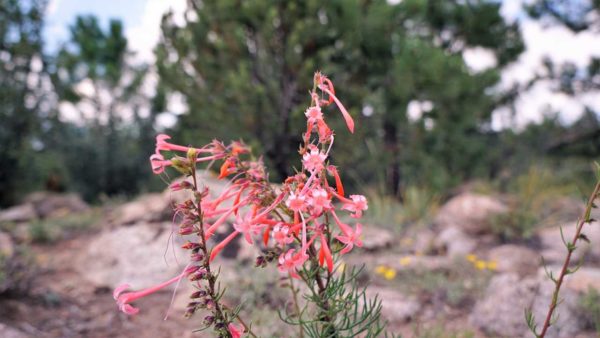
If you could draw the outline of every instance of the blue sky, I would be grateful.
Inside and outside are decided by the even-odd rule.
[[[76,16],[90,14],[96,15],[105,26],[111,18],[118,18],[122,20],[126,27],[137,26],[141,24],[142,14],[147,1],[145,0],[115,0],[93,1],[69,0],[51,0],[47,9],[46,26],[44,33],[46,44],[46,49],[49,51],[55,50],[61,43],[68,39],[69,35],[68,27],[74,22]]]

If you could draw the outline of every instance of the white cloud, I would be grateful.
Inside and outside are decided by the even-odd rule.
[[[463,58],[468,67],[474,72],[480,72],[497,65],[497,60],[494,54],[491,50],[485,48],[479,47],[473,48],[468,48],[463,51]]]
[[[172,10],[174,14],[174,19],[177,24],[182,24],[184,21],[183,15],[187,7],[186,0],[172,0],[168,1],[160,0],[147,0],[139,25],[133,26],[127,29],[126,33],[129,43],[129,48],[137,53],[136,56],[139,60],[150,63],[154,61],[153,49],[159,40],[160,32],[160,25],[162,17],[167,11]]]
[[[567,62],[573,63],[578,67],[585,67],[593,56],[600,57],[600,35],[585,31],[579,33],[575,33],[560,25],[549,26],[526,17],[520,7],[524,0],[505,0],[502,5],[501,14],[510,22],[519,19],[522,35],[527,49],[520,55],[518,60],[503,71],[500,88],[506,89],[515,84],[525,84],[537,75],[546,75],[542,60],[547,57],[557,65]],[[580,117],[586,105],[593,107],[600,106],[597,102],[598,93],[592,93],[573,97],[552,90],[553,84],[548,81],[541,81],[526,92],[520,94],[516,102],[516,114],[513,127],[521,128],[528,123],[542,121],[545,115],[549,113],[558,113],[559,119],[566,124],[571,123]],[[496,129],[502,126],[507,127],[507,110],[499,108],[494,114],[492,125]]]
[[[50,16],[56,13],[57,9],[60,5],[60,1],[62,0],[50,0],[47,5],[46,10],[46,14]]]

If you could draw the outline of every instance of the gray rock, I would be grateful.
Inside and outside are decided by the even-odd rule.
[[[32,204],[38,217],[43,218],[58,216],[62,216],[71,213],[76,213],[88,211],[89,207],[77,194],[62,194],[46,192],[37,192],[29,195],[25,200],[28,203]]]
[[[0,211],[0,223],[11,222],[16,222],[14,223],[23,222],[27,222],[37,218],[37,214],[32,204],[27,203],[19,205]]]
[[[445,252],[449,257],[458,256],[463,256],[472,253],[477,246],[477,240],[461,230],[459,227],[452,226],[446,228],[440,232],[434,243],[436,249],[441,252]]]
[[[564,261],[567,251],[562,239],[560,227],[543,228],[535,233],[540,242],[541,246],[541,254],[546,262],[550,264],[558,264]],[[582,233],[588,237],[591,243],[579,240],[577,244],[577,248],[572,255],[572,259],[575,263],[584,255],[588,254],[595,258],[600,258],[600,226],[594,222],[592,225],[584,225]],[[572,241],[576,230],[576,222],[574,221],[562,227],[562,232],[566,241]]]
[[[496,275],[490,282],[483,299],[477,301],[469,319],[474,326],[491,335],[496,335],[506,337],[525,337],[531,335],[524,318],[524,309],[531,309],[540,327],[546,315],[553,290],[553,283],[542,276],[538,276],[521,279],[517,274],[511,273]],[[579,314],[577,293],[569,289],[563,289],[560,294],[563,301],[557,309],[558,321],[548,332],[546,337],[553,338],[570,338],[583,331],[586,324]]]
[[[11,238],[7,233],[1,232],[0,233],[0,257],[12,257],[14,253],[14,244]]]
[[[116,210],[116,216],[113,222],[118,225],[126,225],[141,222],[157,222],[166,220],[171,210],[169,201],[162,193],[154,193],[152,194],[146,194],[131,202],[125,204]]]
[[[89,243],[87,250],[77,260],[76,268],[85,278],[98,287],[104,286],[113,287],[126,282],[134,288],[142,288],[156,284],[171,278],[180,273],[188,262],[188,253],[179,247],[184,243],[178,235],[171,236],[171,229],[169,223],[150,224],[146,223],[139,223],[128,227],[124,227],[104,232]]]
[[[563,282],[563,287],[579,293],[586,293],[590,287],[600,291],[600,269],[598,268],[582,266],[573,274],[566,275]],[[558,276],[563,265],[552,265],[546,267],[547,270],[552,272],[554,276]],[[538,271],[538,276],[545,276],[545,269],[541,266]]]
[[[405,322],[415,318],[421,309],[420,303],[415,299],[404,295],[397,290],[386,288],[380,288],[372,286],[367,289],[367,298],[373,299],[377,295],[382,302],[382,316],[392,323]]]
[[[453,198],[443,205],[439,211],[434,221],[435,224],[443,228],[450,227],[456,227],[469,234],[477,234],[489,231],[489,219],[494,216],[508,211],[508,207],[498,199],[491,196],[466,192],[459,195]]]
[[[30,336],[25,333],[15,328],[8,326],[4,324],[0,323],[0,337],[5,338],[27,338]]]
[[[496,270],[500,272],[515,272],[521,275],[536,273],[541,261],[541,256],[529,248],[522,246],[510,244],[506,244],[491,249],[488,253],[488,260],[496,262],[497,266]]]
[[[427,255],[432,254],[435,248],[435,239],[437,235],[435,232],[429,229],[424,229],[417,232],[414,236],[413,245],[413,249],[416,254],[423,255]]]
[[[364,225],[363,228],[362,238],[363,244],[363,249],[371,251],[375,251],[387,248],[393,243],[395,238],[393,233],[383,228],[371,225]]]

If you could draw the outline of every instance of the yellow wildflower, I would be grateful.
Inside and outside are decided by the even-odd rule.
[[[385,274],[385,273],[388,269],[387,267],[383,265],[380,265],[376,267],[375,271],[376,273],[381,275]]]
[[[400,265],[402,266],[406,266],[410,264],[411,262],[411,257],[409,256],[406,256],[402,257],[399,261]]]
[[[474,262],[474,266],[479,270],[482,270],[486,269],[486,262],[481,260],[477,260]]]
[[[488,261],[486,266],[488,267],[486,268],[492,271],[495,271],[497,268],[497,262],[495,261]]]
[[[409,237],[408,237],[401,239],[401,245],[405,246],[409,246],[413,243],[413,239]]]
[[[467,257],[466,258],[469,262],[474,263],[477,261],[477,256],[474,254],[469,254],[465,256]]]
[[[396,271],[393,269],[387,269],[383,276],[385,279],[390,280],[394,279],[396,275]]]

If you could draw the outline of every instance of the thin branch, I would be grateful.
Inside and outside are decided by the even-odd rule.
[[[545,321],[541,332],[538,336],[539,338],[543,338],[547,332],[548,329],[552,324],[553,313],[558,304],[558,300],[559,292],[563,282],[564,277],[568,274],[573,273],[569,269],[572,254],[576,247],[577,241],[580,239],[583,226],[591,221],[590,218],[591,210],[594,206],[594,202],[600,191],[600,181],[597,182],[593,192],[589,198],[586,207],[584,215],[579,219],[574,237],[572,241],[566,244],[568,252],[559,275],[555,282],[555,288]]]

